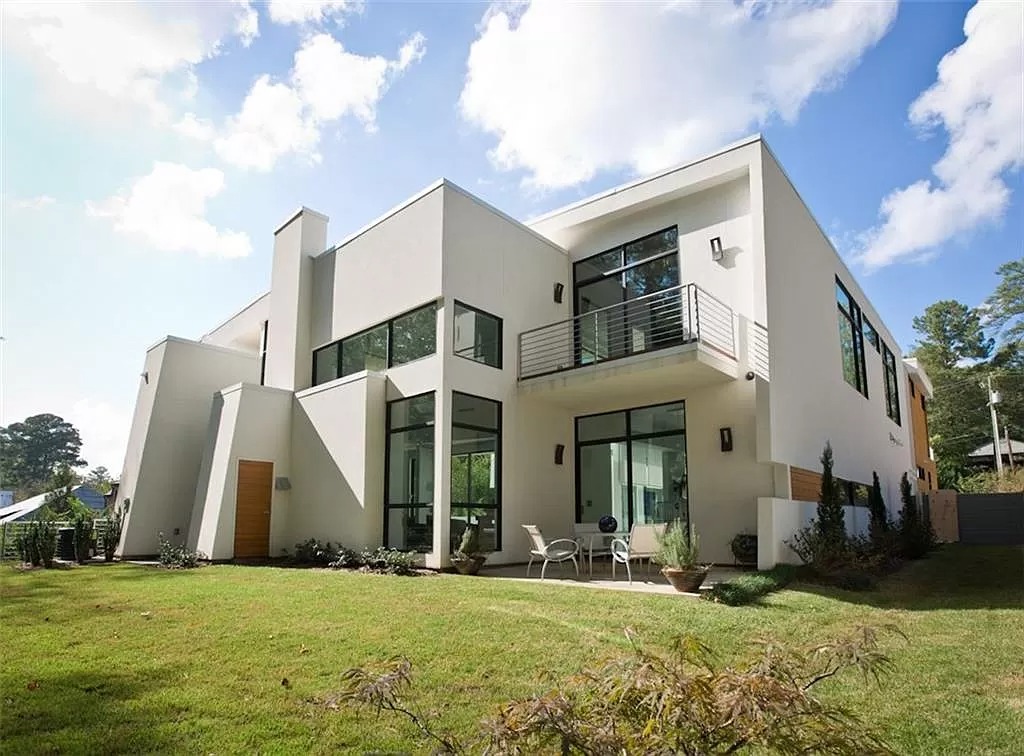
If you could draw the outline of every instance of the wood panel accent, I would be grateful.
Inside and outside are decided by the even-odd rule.
[[[791,465],[790,470],[791,500],[818,502],[821,487],[821,474]]]
[[[264,558],[269,556],[269,544],[271,505],[273,486],[273,462],[239,460],[237,481],[234,543],[234,558]]]
[[[958,495],[956,491],[943,489],[931,492],[928,497],[930,521],[938,541],[951,543],[959,541],[958,504]]]

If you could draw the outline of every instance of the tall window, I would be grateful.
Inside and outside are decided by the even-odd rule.
[[[457,550],[467,524],[478,524],[480,546],[485,552],[501,549],[501,403],[495,401],[453,391],[451,471],[451,550]]]
[[[671,227],[577,262],[574,266],[574,306],[576,316],[576,361],[581,365],[670,346],[684,341],[679,292],[680,276],[677,227]]]
[[[385,456],[386,474],[384,541],[388,547],[426,552],[432,551],[433,536],[434,449],[435,443],[434,394],[430,393],[387,403],[387,435]]]
[[[888,417],[899,425],[901,423],[898,390],[898,381],[895,356],[883,342],[883,361],[886,401],[886,410]]]
[[[259,350],[260,380],[260,385],[265,385],[268,335],[269,320],[264,320],[262,324],[261,330]]]
[[[689,518],[684,402],[668,404],[576,418],[577,523],[597,523],[603,516],[610,515],[616,519],[620,530],[625,531],[635,524],[668,522],[680,518],[685,521]]]
[[[430,304],[381,324],[313,351],[313,386],[365,370],[381,370],[403,364],[436,353],[436,304]]]
[[[872,345],[876,352],[880,351],[880,340],[877,331],[865,316],[863,319],[863,332],[865,340]]]
[[[502,322],[499,318],[456,301],[454,305],[454,354],[500,369],[502,365]]]
[[[840,281],[836,278],[836,294],[839,317],[839,333],[844,379],[864,396],[868,396],[864,347],[864,335],[861,310]]]

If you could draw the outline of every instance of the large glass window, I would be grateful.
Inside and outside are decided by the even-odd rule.
[[[900,416],[900,407],[898,391],[898,377],[895,358],[890,349],[883,342],[883,361],[886,401],[886,411],[889,418],[899,425],[901,421]]]
[[[433,534],[434,449],[435,445],[434,398],[433,393],[390,402],[387,406],[386,479],[384,541],[388,547],[426,552],[432,551]]]
[[[479,526],[479,541],[482,551],[495,551],[501,549],[501,495],[501,403],[453,391],[452,423],[451,478],[450,484],[451,507],[450,535],[452,552],[457,550],[467,525],[474,524]]]
[[[574,265],[574,309],[578,318],[576,322],[576,361],[581,365],[673,345],[686,339],[681,316],[679,283],[678,230],[672,227],[580,261]]]
[[[678,518],[689,521],[684,402],[668,404],[576,418],[577,522],[594,523],[607,514],[616,518],[620,530],[626,531],[634,524],[669,522]]]
[[[455,301],[454,308],[454,354],[500,369],[502,365],[502,319]]]
[[[313,385],[318,385],[325,382],[366,370],[377,371],[409,362],[436,353],[436,305],[430,304],[389,321],[313,351]]]
[[[836,296],[838,309],[839,335],[844,379],[864,396],[868,396],[864,347],[864,330],[861,310],[843,285],[836,279]]]

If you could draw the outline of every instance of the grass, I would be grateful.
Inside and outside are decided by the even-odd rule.
[[[769,570],[742,574],[730,580],[716,584],[702,594],[702,598],[733,606],[740,606],[750,604],[771,593],[781,590],[793,581],[799,569],[789,565],[779,565]]]
[[[801,644],[832,637],[861,624],[896,624],[910,639],[886,645],[898,669],[879,687],[851,676],[828,684],[825,695],[877,725],[901,753],[1020,753],[1024,726],[1024,549],[952,546],[885,579],[876,591],[860,593],[793,584],[751,606],[733,607],[682,598],[448,575],[409,578],[267,567],[218,566],[176,573],[125,564],[21,573],[7,566],[0,569],[2,648],[0,741],[7,754],[184,751],[198,753],[329,753],[376,750],[426,751],[414,730],[402,722],[318,707],[307,701],[337,689],[344,669],[399,653],[412,658],[420,703],[442,728],[465,733],[504,701],[541,690],[541,674],[568,675],[594,659],[624,648],[623,626],[631,626],[649,643],[662,642],[681,632],[698,634],[728,659],[737,658],[759,637]]]

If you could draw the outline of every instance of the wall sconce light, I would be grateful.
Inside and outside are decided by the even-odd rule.
[[[147,371],[140,374],[146,384],[148,384],[149,380],[148,371]]]
[[[274,489],[280,491],[286,491],[291,489],[290,479],[287,477],[281,476],[275,478],[275,484]]]
[[[722,452],[730,452],[733,448],[733,439],[731,427],[724,427],[720,429],[720,446]]]
[[[562,444],[556,444],[555,448],[554,461],[556,465],[562,465],[564,460],[564,456],[565,446]]]
[[[710,240],[712,260],[717,262],[723,260],[724,254],[721,237],[715,237]]]
[[[564,285],[560,282],[555,282],[553,289],[553,297],[555,303],[562,303],[563,299]]]

